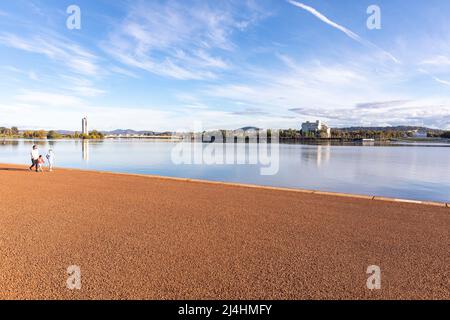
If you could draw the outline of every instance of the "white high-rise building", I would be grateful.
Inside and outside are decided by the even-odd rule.
[[[303,135],[304,134],[313,133],[313,134],[317,134],[322,131],[326,132],[326,137],[329,138],[331,137],[331,128],[330,128],[324,123],[319,120],[315,121],[317,122],[310,122],[308,121],[304,123],[303,122],[301,127]]]
[[[87,117],[84,117],[82,120],[82,134],[88,135],[88,126]]]

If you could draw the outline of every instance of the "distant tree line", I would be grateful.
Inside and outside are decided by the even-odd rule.
[[[442,138],[446,138],[450,139],[450,131],[447,131],[443,133],[440,137]]]
[[[414,137],[414,132],[410,130],[372,129],[364,129],[360,128],[356,129],[345,129],[335,128],[331,130],[331,138],[334,139],[350,140],[367,139],[384,140],[408,138]],[[302,130],[288,129],[279,130],[279,137],[282,139],[303,139],[326,138],[326,132],[324,131],[303,133]],[[427,137],[450,138],[450,131],[443,132],[442,130],[429,130],[427,133]]]
[[[410,130],[372,129],[343,129],[335,128],[331,130],[331,139],[353,140],[358,139],[369,139],[382,140],[397,139],[413,137],[414,133]],[[17,127],[5,128],[7,127],[0,127],[0,137],[10,137],[30,139],[60,139],[64,138],[69,139],[104,139],[104,135],[102,132],[95,130],[90,131],[88,135],[75,132],[72,134],[62,134],[53,130],[48,131],[42,130],[26,130],[21,133]],[[300,130],[290,129],[279,130],[279,136],[281,139],[326,138],[326,132],[322,132],[314,133],[315,132],[304,133]],[[437,138],[443,138],[450,139],[450,131],[434,130],[429,130],[426,137]],[[272,136],[270,128],[267,132],[268,139]],[[225,137],[226,131],[220,130]],[[144,134],[153,135],[153,131]],[[170,135],[169,131],[167,134]]]
[[[300,137],[300,131],[293,129],[283,129],[279,131],[279,137],[285,139],[296,139]]]
[[[26,130],[21,133],[17,127],[6,128],[4,127],[0,127],[0,136],[5,137],[31,139],[60,139],[64,138],[69,139],[104,139],[104,134],[96,130],[89,131],[89,134],[81,134],[77,132],[73,134],[62,134],[56,131],[52,130],[48,131],[42,130]]]
[[[374,139],[380,141],[395,139],[413,138],[415,134],[413,130],[391,129],[387,128],[381,129],[344,128],[343,128],[335,128],[331,130],[331,139],[351,140],[370,139]],[[325,129],[317,132],[302,132],[302,130],[291,129],[282,129],[278,131],[279,137],[280,139],[291,140],[327,138],[327,133]],[[427,133],[427,137],[446,138],[450,138],[450,131],[444,132],[441,130],[430,129]],[[202,134],[207,137],[202,140],[208,140],[208,136],[214,135],[214,132],[205,132]],[[219,130],[221,133],[225,142],[227,135],[227,130]],[[272,135],[272,131],[268,128],[267,133],[267,137],[270,139]],[[192,131],[191,133],[192,137],[194,134]],[[243,134],[248,131],[244,131]]]
[[[47,138],[47,132],[43,130],[37,130],[35,131],[29,130],[22,132],[22,137],[28,139],[36,138],[41,139]]]
[[[331,137],[336,138],[352,140],[359,139],[366,139],[385,140],[394,139],[405,138],[412,135],[405,131],[391,130],[351,130],[331,129]]]
[[[104,139],[104,134],[96,130],[91,130],[88,135],[84,134],[82,134],[79,136],[83,139]]]
[[[19,135],[19,131],[17,127],[5,128],[7,127],[0,127],[0,135],[5,136],[17,136]]]
[[[450,131],[444,131],[446,132],[441,133],[443,132],[436,132],[428,133],[427,137],[435,137],[446,138],[450,138]]]

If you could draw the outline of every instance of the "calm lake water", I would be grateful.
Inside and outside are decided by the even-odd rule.
[[[37,144],[44,156],[51,146],[56,154],[56,166],[62,167],[99,170],[203,179],[211,180],[329,191],[384,196],[419,200],[450,201],[450,145],[347,146],[285,144],[279,144],[279,171],[274,175],[261,175],[261,164],[234,164],[230,165],[212,164],[175,164],[172,159],[172,150],[176,144],[172,142],[141,140],[71,141],[52,141],[0,140],[0,163],[28,164],[30,160],[29,152],[33,144]],[[204,143],[203,148],[209,146]]]

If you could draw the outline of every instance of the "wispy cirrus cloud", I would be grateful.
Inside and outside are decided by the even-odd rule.
[[[450,81],[444,80],[435,76],[432,76],[433,79],[437,82],[441,84],[443,84],[447,86],[450,86]]]
[[[433,57],[425,60],[420,63],[420,65],[424,65],[442,67],[446,67],[450,66],[450,58],[446,56],[440,55]]]
[[[325,23],[338,30],[342,32],[352,39],[362,44],[376,49],[380,51],[390,59],[396,63],[401,63],[395,56],[379,47],[371,42],[361,37],[357,34],[349,29],[333,21],[312,7],[296,1],[292,0],[287,0],[287,2],[312,14],[320,20]]]
[[[248,115],[252,112],[251,108],[258,108],[252,116],[259,119],[287,117],[295,114],[298,124],[305,120],[318,119],[326,121],[333,126],[369,125],[370,126],[403,124],[424,125],[439,128],[448,128],[450,123],[444,122],[450,118],[450,99],[435,97],[427,99],[421,99],[417,92],[397,92],[391,89],[404,82],[403,72],[395,76],[390,69],[373,72],[372,68],[363,62],[359,63],[355,61],[343,64],[315,62],[300,63],[288,56],[279,55],[279,59],[284,62],[285,68],[270,72],[256,74],[258,80],[252,83],[234,83],[226,85],[211,85],[204,94],[223,99],[243,102],[246,109],[236,111],[235,114]]]
[[[48,34],[35,35],[28,37],[21,36],[11,33],[4,32],[0,34],[0,44],[20,50],[43,55],[52,60],[64,65],[72,70],[73,72],[92,76],[97,75],[101,69],[97,63],[98,58],[93,54],[77,44],[63,38]]]
[[[133,128],[169,130],[199,119],[213,127],[233,128],[250,125],[261,127],[298,127],[302,121],[322,118],[334,126],[357,124],[378,125],[412,122],[419,123],[421,115],[428,126],[448,127],[450,92],[450,59],[447,34],[434,23],[423,27],[398,24],[393,32],[377,32],[377,45],[389,44],[393,55],[360,36],[358,29],[350,30],[335,17],[360,14],[363,18],[366,12],[337,3],[330,3],[326,12],[307,4],[316,2],[305,0],[293,0],[287,2],[248,0],[211,1],[194,0],[190,1],[173,0],[155,1],[127,0],[105,4],[101,8],[90,2],[83,3],[83,29],[69,32],[64,29],[66,15],[60,5],[42,2],[36,13],[31,4],[29,10],[21,10],[22,6],[9,6],[11,13],[1,21],[0,48],[8,60],[1,69],[2,103],[18,108],[2,108],[0,120],[9,119],[9,125],[23,125],[20,112],[38,114],[42,123],[55,124],[62,127],[79,126],[79,117],[87,113],[98,116],[103,128],[126,125]],[[407,17],[412,20],[428,18],[419,6],[411,5]],[[301,19],[295,29],[290,22],[301,14],[312,19]],[[328,28],[331,36],[318,36],[316,32]],[[383,10],[397,9],[397,4],[388,4]],[[29,54],[15,55],[11,47]],[[418,67],[429,70],[425,74],[417,71]],[[37,118],[23,120],[38,123]],[[104,108],[94,107],[104,103]]]
[[[232,114],[236,115],[240,115],[257,116],[262,116],[269,115],[269,113],[260,108],[257,108],[253,107],[251,108],[247,108],[241,111],[236,111],[232,112]]]
[[[138,75],[137,75],[133,72],[124,68],[122,68],[117,66],[113,66],[109,68],[109,71],[113,73],[119,74],[125,76],[133,78],[138,78]]]
[[[418,72],[419,72],[427,75],[433,79],[433,80],[442,85],[449,86],[450,86],[450,81],[449,81],[442,79],[434,74],[424,69],[420,68],[419,67]]]
[[[358,109],[380,109],[387,108],[404,105],[406,103],[410,101],[408,100],[393,100],[393,101],[373,102],[358,103],[355,107]]]
[[[61,75],[60,77],[62,81],[60,86],[58,87],[68,93],[76,96],[85,97],[96,97],[105,95],[107,92],[104,90],[96,87],[95,83],[91,80],[84,77],[69,75]]]
[[[31,104],[38,105],[43,105],[55,107],[74,107],[79,106],[84,104],[78,97],[65,94],[49,92],[38,91],[26,90],[22,90],[22,92],[14,97],[15,101],[19,103]]]
[[[372,74],[362,66],[347,65],[335,63],[322,63],[318,61],[299,63],[290,57],[285,55],[277,56],[284,64],[284,68],[279,68],[275,70],[263,70],[254,74],[247,75],[247,81],[208,86],[202,94],[231,100],[244,102],[248,105],[257,105],[273,112],[284,110],[290,105],[317,105],[343,107],[350,101],[359,101],[363,93],[368,97],[376,97],[380,86],[378,82],[380,78],[374,79]]]
[[[234,14],[237,9],[235,2],[219,3],[213,8],[207,3],[200,1],[196,1],[187,3],[171,1],[163,4],[154,2],[135,5],[130,8],[127,16],[110,34],[108,39],[102,43],[102,48],[114,58],[126,66],[141,69],[159,75],[171,78],[186,80],[194,80],[213,79],[217,77],[217,73],[232,67],[230,61],[222,57],[223,53],[232,51],[237,47],[232,39],[232,35],[237,32],[241,32],[255,23],[259,19],[254,14],[238,19]]]
[[[173,109],[169,110],[162,110],[156,106],[150,104],[144,107],[127,106],[123,107],[114,107],[94,105],[86,103],[73,104],[73,97],[47,92],[26,92],[27,98],[18,100],[13,103],[0,104],[0,120],[9,127],[20,123],[20,128],[49,130],[56,129],[79,130],[79,119],[88,113],[92,129],[111,130],[125,127],[140,130],[171,131],[189,131],[193,129],[192,125],[201,118],[205,130],[226,128],[233,129],[248,125],[248,117],[236,116],[228,112],[217,110],[194,109],[182,110]],[[47,124],[48,119],[57,118],[60,121]],[[253,122],[262,127],[269,126],[269,121],[263,125],[258,121]],[[31,101],[28,96],[40,97],[37,101]],[[54,99],[59,103],[47,104]],[[34,116],[24,117],[24,113]],[[62,105],[67,107],[58,107]]]

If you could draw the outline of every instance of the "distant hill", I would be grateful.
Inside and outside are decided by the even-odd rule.
[[[261,130],[260,128],[249,126],[245,127],[243,127],[236,130],[239,130],[248,131],[252,130],[256,131]]]
[[[117,130],[107,131],[100,131],[105,135],[160,135],[163,133],[151,131],[138,131],[130,129],[115,129]],[[57,130],[58,133],[64,135],[72,135],[76,132],[75,131],[63,130]]]
[[[56,132],[62,135],[73,135],[75,132],[76,131],[64,130],[56,130]]]
[[[117,130],[109,131],[102,131],[103,134],[108,135],[157,135],[161,134],[159,132],[149,131],[138,131],[130,129],[115,129]]]
[[[374,127],[365,127],[359,126],[361,127],[351,127],[337,128],[333,128],[334,130],[349,131],[371,130],[372,131],[414,131],[412,130],[424,131],[428,132],[429,131],[436,132],[440,132],[444,130],[442,130],[429,128],[425,127],[417,126],[396,126]]]
[[[346,132],[363,131],[380,131],[387,132],[385,131],[403,132],[417,130],[427,132],[443,133],[444,130],[430,128],[418,126],[392,126],[376,127],[372,127],[354,126],[356,127],[351,127],[333,128],[331,129]],[[172,132],[158,132],[146,130],[120,129],[116,129],[111,131],[100,131],[106,135],[148,135],[153,136],[164,135],[168,135]],[[262,129],[260,128],[251,126],[247,126],[234,130],[235,131],[241,130],[246,131],[253,130],[257,131]],[[59,134],[66,135],[73,135],[76,131],[62,130],[56,130]]]

